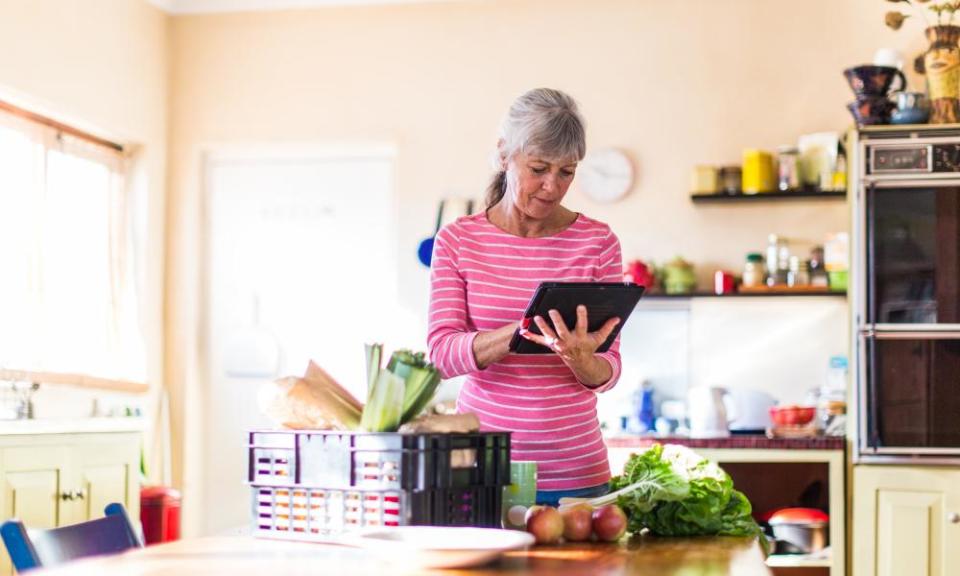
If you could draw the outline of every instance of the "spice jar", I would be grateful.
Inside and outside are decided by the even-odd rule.
[[[765,280],[765,268],[763,262],[763,256],[759,253],[754,252],[746,254],[746,261],[742,277],[742,285],[745,287],[758,287],[763,285]]]

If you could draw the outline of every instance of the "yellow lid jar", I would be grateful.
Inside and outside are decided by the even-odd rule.
[[[774,191],[776,189],[775,174],[773,157],[771,153],[757,149],[746,149],[743,153],[742,184],[742,190],[744,194],[754,194]]]

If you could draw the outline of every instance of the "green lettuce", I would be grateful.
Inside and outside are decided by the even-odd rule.
[[[732,479],[720,467],[683,446],[656,444],[645,452],[631,456],[622,475],[614,477],[610,484],[612,493],[606,498],[614,497],[628,517],[628,530],[635,533],[647,528],[653,534],[665,536],[725,535],[732,536],[761,536],[761,530],[753,518],[750,502],[742,493],[734,489]]]

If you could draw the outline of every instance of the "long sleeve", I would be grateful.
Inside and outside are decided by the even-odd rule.
[[[459,239],[449,226],[439,231],[435,238],[431,267],[428,342],[429,355],[432,363],[438,368],[443,379],[466,374],[478,370],[473,350],[473,342],[477,334],[477,330],[471,330],[467,316],[466,283],[458,267],[459,255],[458,251]]]
[[[611,230],[608,236],[604,241],[604,245],[599,257],[598,282],[623,282],[623,268],[621,248],[618,238]],[[620,336],[619,333],[608,351],[597,355],[611,364],[612,372],[610,379],[601,385],[591,389],[598,393],[604,392],[613,388],[620,378],[622,367],[621,357],[619,352],[620,344]]]

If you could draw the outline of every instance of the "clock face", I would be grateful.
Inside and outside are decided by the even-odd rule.
[[[577,188],[594,201],[604,203],[615,202],[627,194],[632,186],[634,177],[632,164],[627,156],[621,151],[610,148],[604,148],[589,153],[578,166],[576,176]]]

